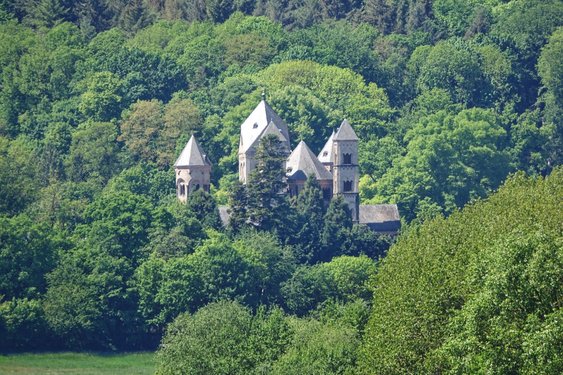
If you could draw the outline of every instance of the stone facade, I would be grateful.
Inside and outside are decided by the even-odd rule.
[[[277,136],[287,157],[285,168],[289,195],[297,195],[303,188],[308,176],[314,176],[320,184],[326,205],[334,196],[342,196],[350,209],[353,222],[364,224],[376,231],[388,233],[396,233],[400,227],[397,205],[380,205],[360,206],[359,189],[358,138],[349,122],[345,119],[336,132],[332,134],[317,157],[302,140],[292,152],[290,148],[290,139],[287,125],[269,105],[264,97],[241,126],[238,156],[239,180],[244,184],[248,183],[250,174],[256,166],[256,150],[260,140],[267,135],[273,134]],[[182,202],[186,202],[190,193],[201,188],[209,192],[211,164],[193,136],[192,136],[175,164],[177,196]],[[228,210],[223,207],[224,216],[228,219]],[[386,223],[383,227],[380,223]]]
[[[203,152],[193,134],[174,164],[176,179],[176,190],[178,199],[182,202],[186,203],[190,194],[199,189],[202,189],[208,192],[210,191],[211,177],[211,164],[207,157]]]

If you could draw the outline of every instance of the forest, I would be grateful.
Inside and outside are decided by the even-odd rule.
[[[563,1],[555,0],[0,0],[0,353],[39,351],[156,351],[158,374],[441,374],[484,373],[563,374],[563,166]],[[240,125],[260,100],[262,92],[289,128],[293,148],[303,139],[316,154],[345,117],[355,129],[359,139],[360,192],[362,204],[394,203],[399,207],[403,228],[397,237],[377,234],[353,222],[341,198],[324,207],[318,183],[312,178],[298,197],[279,196],[281,161],[266,143],[259,148],[260,175],[250,177],[272,183],[241,187],[237,172]],[[193,133],[213,164],[211,193],[199,191],[181,205],[176,197],[173,162]],[[230,205],[233,214],[230,226],[222,227],[217,206]]]

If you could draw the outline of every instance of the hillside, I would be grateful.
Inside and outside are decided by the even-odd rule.
[[[558,0],[308,0],[137,0],[133,1],[7,0],[0,3],[0,351],[63,350],[154,350],[167,341],[192,352],[158,352],[160,371],[180,371],[166,365],[177,364],[201,373],[272,372],[346,373],[353,370],[368,373],[560,373],[561,270],[560,192],[563,139],[563,3]],[[378,234],[351,221],[347,206],[338,198],[325,205],[319,183],[311,178],[297,198],[282,195],[283,160],[264,141],[259,151],[260,173],[248,178],[263,182],[244,188],[238,182],[239,127],[263,96],[287,124],[291,150],[304,140],[315,156],[345,118],[358,136],[361,204],[397,204],[403,225],[399,238]],[[177,201],[173,163],[193,133],[212,165],[210,194],[198,190],[184,205]],[[198,342],[209,323],[225,322],[226,331]],[[231,206],[231,226],[222,227],[217,206]],[[194,368],[189,355],[199,356],[206,367]],[[200,349],[213,342],[215,357]],[[225,338],[241,337],[236,347]]]

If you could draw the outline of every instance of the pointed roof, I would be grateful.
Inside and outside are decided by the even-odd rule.
[[[260,135],[255,139],[253,143],[250,147],[254,145],[254,144],[258,144],[259,140],[267,135],[274,135],[278,137],[285,151],[290,152],[289,142],[283,133],[281,129],[277,127],[275,123],[272,121],[265,127]]]
[[[289,137],[288,126],[277,114],[263,98],[257,106],[243,123],[241,126],[241,134],[240,139],[239,152],[245,152],[252,147],[257,139],[260,138],[266,127],[273,122],[276,127],[281,131],[287,142],[289,142]]]
[[[334,130],[331,135],[325,144],[318,156],[318,160],[322,163],[331,163],[333,159],[332,160],[333,139],[335,135],[335,134]]]
[[[207,165],[211,165],[206,155],[205,155],[197,142],[196,138],[192,135],[178,158],[174,164],[175,167],[203,166]]]
[[[353,129],[349,123],[345,118],[344,120],[340,126],[333,139],[335,141],[357,141],[359,140]]]
[[[289,177],[296,175],[300,171],[307,176],[313,175],[318,180],[332,180],[332,174],[326,170],[304,141],[301,141],[288,158],[286,165]]]

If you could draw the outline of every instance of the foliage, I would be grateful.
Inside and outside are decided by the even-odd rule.
[[[189,196],[188,203],[188,207],[193,213],[198,222],[202,223],[204,227],[207,227],[215,229],[220,229],[222,225],[217,205],[212,195],[200,189]]]
[[[0,216],[0,296],[7,300],[15,298],[36,298],[45,292],[46,287],[45,274],[51,271],[57,264],[60,240],[56,238],[56,233],[51,232],[46,225],[34,223],[27,215],[23,214],[10,218]]]
[[[239,304],[232,302],[217,302],[203,308],[193,315],[185,314],[179,316],[169,327],[157,356],[157,374],[174,374],[180,372],[186,372],[194,374],[246,374],[268,366],[273,361],[283,352],[288,343],[291,333],[290,328],[280,310],[273,310],[269,312],[262,312],[254,316],[245,308]]]
[[[329,262],[311,266],[302,266],[295,271],[290,279],[281,286],[285,305],[289,311],[301,316],[306,314],[318,307],[322,303],[329,300],[345,303],[360,299],[367,301],[371,300],[371,292],[368,286],[368,280],[375,275],[375,263],[365,256],[356,257],[350,256],[340,256]]]
[[[274,365],[272,370],[272,374],[303,374],[301,373],[343,374],[354,367],[356,358],[356,347],[358,343],[358,338],[354,330],[348,327],[329,324],[321,324],[316,321],[304,321],[296,321],[295,333],[291,347],[279,359]]]
[[[353,372],[358,341],[364,333],[367,338],[362,362],[367,372],[487,372],[560,373],[560,314],[545,303],[555,291],[543,277],[557,271],[560,241],[539,211],[549,212],[554,188],[535,195],[535,182],[511,182],[488,202],[466,210],[482,212],[466,219],[456,211],[495,192],[511,172],[522,171],[554,182],[562,159],[561,2],[557,0],[345,0],[203,0],[129,1],[12,0],[0,2],[0,320],[1,350],[43,350],[63,348],[118,350],[154,349],[168,324],[181,314],[194,314],[207,304],[230,299],[254,309],[250,321],[270,327],[270,331],[244,347],[248,372]],[[373,290],[364,283],[374,274],[374,260],[385,257],[392,239],[350,222],[345,205],[337,198],[328,208],[315,181],[308,181],[300,196],[286,200],[283,167],[284,158],[272,139],[260,149],[261,164],[247,187],[239,184],[236,172],[240,125],[264,93],[271,107],[287,122],[292,146],[303,139],[316,153],[345,117],[359,136],[360,187],[362,203],[398,203],[406,237],[402,235],[373,282],[376,316],[364,331]],[[191,134],[195,135],[213,164],[210,193],[192,194],[186,206],[176,201],[172,164]],[[270,333],[287,324],[296,333],[279,346]],[[273,304],[307,319],[267,318]],[[217,204],[230,204],[230,228],[220,227]],[[519,216],[504,203],[510,189],[520,191],[511,203],[521,211]],[[535,203],[515,186],[528,184]],[[393,268],[397,258],[410,260]]]
[[[518,372],[535,373],[558,372],[560,351],[554,321],[560,313],[561,276],[561,211],[558,206],[561,196],[561,170],[557,169],[548,178],[526,178],[520,174],[513,177],[495,194],[488,199],[470,206],[446,219],[437,218],[412,229],[398,241],[383,261],[375,278],[373,308],[362,349],[361,360],[363,372],[396,373]],[[541,348],[531,348],[539,337],[547,338]]]

